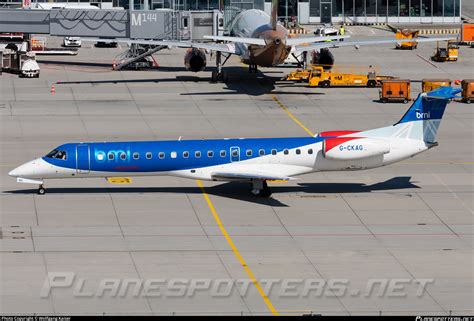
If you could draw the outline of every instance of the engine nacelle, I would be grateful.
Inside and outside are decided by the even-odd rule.
[[[388,153],[390,150],[390,143],[382,139],[351,137],[337,137],[335,138],[330,138],[323,141],[323,156],[328,159],[345,161],[352,160],[357,160],[382,155]]]
[[[323,48],[318,51],[314,51],[312,55],[312,62],[313,64],[322,65],[323,69],[327,70],[332,68],[334,64],[334,57],[332,53],[327,48]]]
[[[184,58],[184,62],[186,69],[190,71],[197,72],[204,70],[207,62],[206,57],[205,51],[201,49],[191,48],[187,50]]]

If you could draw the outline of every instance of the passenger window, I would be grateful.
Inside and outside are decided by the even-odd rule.
[[[211,158],[215,155],[214,154],[213,151],[208,151],[207,154],[208,157]]]
[[[266,155],[265,154],[265,150],[261,149],[259,151],[259,155],[262,156]]]
[[[198,158],[202,157],[201,156],[201,152],[200,151],[196,151],[195,153],[195,157]]]
[[[236,150],[232,150],[232,155],[233,157],[237,157],[238,155],[238,151]]]
[[[225,150],[221,150],[220,152],[220,156],[222,157],[226,157],[226,151]]]
[[[120,159],[122,160],[126,160],[126,153],[122,153],[124,152],[120,153]]]
[[[114,153],[108,153],[108,159],[110,160],[114,160],[114,155],[115,157]]]
[[[163,152],[161,152],[158,154],[159,158],[160,159],[164,159],[165,157],[165,153]]]
[[[54,150],[47,154],[46,157],[51,158],[53,158],[63,160],[67,160],[67,153],[64,151],[59,150],[55,149]]]
[[[146,155],[146,159],[151,159],[152,157],[152,153],[151,152],[147,152]]]
[[[189,152],[188,151],[184,151],[183,154],[183,158],[188,158],[189,156]]]
[[[313,149],[308,149],[308,154],[313,154]]]
[[[133,159],[138,160],[139,158],[139,153],[135,152],[134,154],[133,152]]]
[[[277,150],[276,149],[272,149],[271,152],[272,155],[277,155]]]
[[[284,149],[284,154],[287,155],[289,154],[289,150],[288,149]]]
[[[301,154],[301,150],[300,149],[296,149],[296,154],[299,155]]]
[[[252,150],[247,150],[246,153],[247,156],[250,157],[252,156]]]
[[[171,158],[174,159],[177,157],[177,153],[174,151],[170,153]]]

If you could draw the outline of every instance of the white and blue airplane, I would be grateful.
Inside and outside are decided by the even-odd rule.
[[[49,179],[67,178],[153,176],[164,175],[215,181],[239,181],[252,183],[252,194],[264,197],[272,195],[266,181],[283,180],[292,180],[295,176],[313,172],[328,171],[360,170],[374,168],[391,164],[412,157],[437,145],[436,136],[446,105],[461,90],[448,87],[441,87],[433,91],[420,94],[399,122],[391,126],[364,131],[351,131],[343,130],[322,132],[312,137],[192,140],[164,141],[95,142],[68,143],[57,147],[43,157],[37,158],[18,167],[9,172],[10,176],[16,177],[18,182],[25,183],[39,184],[38,194],[45,194],[44,180]]]

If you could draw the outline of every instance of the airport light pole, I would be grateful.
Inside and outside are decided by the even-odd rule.
[[[285,0],[285,27],[288,28],[288,0]]]

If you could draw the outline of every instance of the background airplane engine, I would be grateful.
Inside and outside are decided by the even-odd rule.
[[[206,57],[205,51],[202,49],[191,48],[186,51],[186,53],[184,59],[184,61],[186,69],[194,72],[198,72],[204,70],[207,62]]]
[[[382,155],[388,153],[390,150],[390,143],[382,139],[366,138],[342,137],[337,137],[335,138],[330,138],[323,141],[323,156],[328,159],[345,161],[350,160],[357,160]]]
[[[312,63],[314,64],[321,65],[325,69],[331,69],[334,64],[334,57],[332,53],[327,48],[323,48],[318,51],[313,51],[312,56]]]

